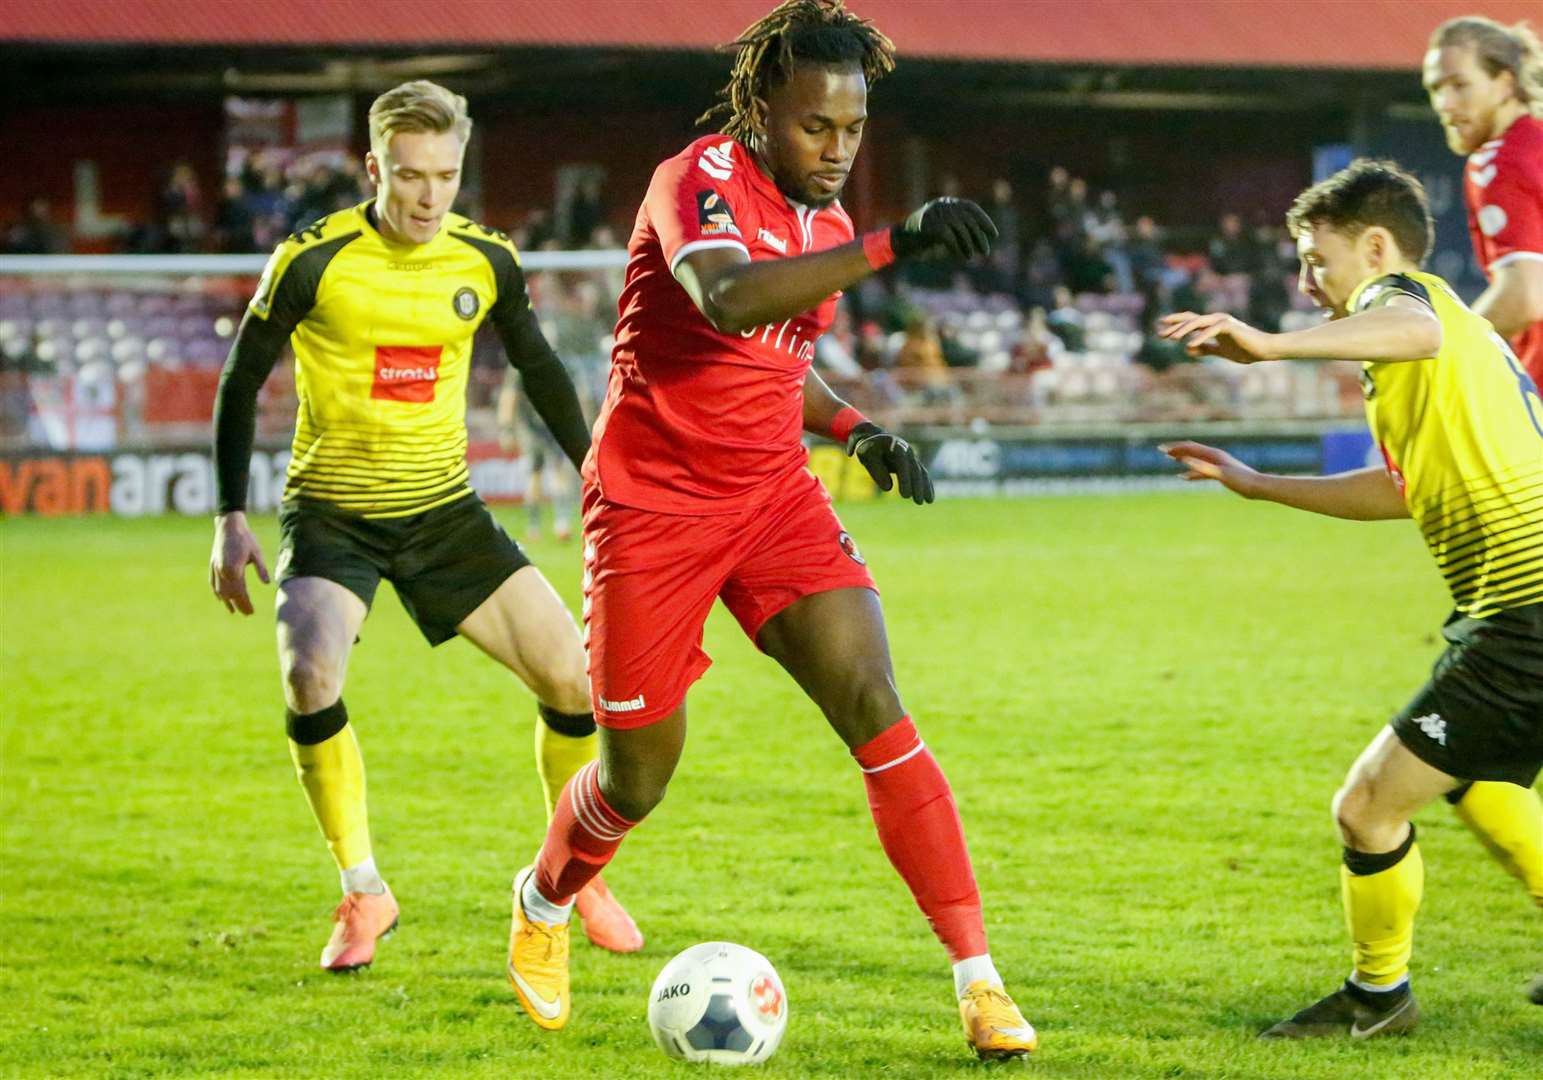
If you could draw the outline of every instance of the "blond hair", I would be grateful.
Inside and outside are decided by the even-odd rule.
[[[1543,117],[1543,49],[1537,36],[1525,21],[1507,27],[1492,19],[1481,16],[1465,16],[1452,19],[1439,26],[1429,39],[1429,49],[1469,46],[1474,49],[1477,60],[1492,79],[1505,70],[1513,75],[1517,96],[1532,114]]]
[[[393,135],[399,132],[454,133],[464,145],[470,136],[472,122],[467,114],[467,101],[464,97],[428,80],[415,80],[400,85],[380,95],[372,104],[369,111],[369,131],[371,148],[378,153],[384,150]]]

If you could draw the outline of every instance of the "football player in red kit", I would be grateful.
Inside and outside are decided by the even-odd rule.
[[[1507,27],[1479,15],[1448,20],[1433,33],[1423,64],[1424,83],[1453,152],[1467,156],[1463,187],[1474,251],[1490,284],[1471,306],[1510,341],[1535,390],[1543,386],[1543,47],[1525,23]]]
[[[631,237],[608,393],[584,470],[585,603],[592,696],[601,730],[599,759],[566,786],[537,861],[516,878],[508,977],[537,1025],[560,1029],[570,1015],[567,928],[573,895],[610,860],[625,835],[661,800],[684,745],[687,689],[711,664],[702,647],[703,624],[715,599],[721,598],[749,637],[793,676],[847,744],[863,776],[881,844],[950,955],[967,1040],[982,1057],[1021,1056],[1036,1048],[1036,1034],[1007,995],[989,956],[976,885],[951,788],[897,695],[878,595],[868,568],[806,464],[803,431],[843,442],[881,485],[919,503],[932,502],[932,484],[910,445],[867,420],[831,392],[810,366],[814,341],[832,321],[837,293],[898,259],[935,255],[960,260],[987,254],[996,229],[976,204],[947,198],[928,203],[900,225],[858,238],[838,200],[862,138],[868,85],[894,67],[889,40],[837,0],[788,0],[738,38],[722,133],[699,139],[656,169]]]

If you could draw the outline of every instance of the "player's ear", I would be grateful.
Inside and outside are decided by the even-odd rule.
[[[372,150],[366,153],[365,158],[365,165],[367,174],[372,184],[378,187],[381,181],[381,167],[378,159]]]
[[[755,97],[751,102],[749,117],[749,122],[752,133],[758,140],[763,140],[767,137],[769,117],[769,106],[763,98]]]

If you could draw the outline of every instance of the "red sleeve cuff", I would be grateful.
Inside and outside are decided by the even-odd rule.
[[[896,259],[891,240],[891,234],[889,228],[865,234],[863,238],[863,249],[869,265],[875,270],[880,270],[894,263]]]
[[[836,414],[831,426],[831,433],[834,440],[844,445],[855,427],[868,419],[859,410],[851,406],[846,406]]]

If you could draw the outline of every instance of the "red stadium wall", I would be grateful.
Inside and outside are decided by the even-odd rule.
[[[178,160],[186,160],[198,173],[208,211],[218,197],[223,124],[222,105],[217,98],[211,102],[73,106],[27,105],[0,110],[0,145],[7,147],[7,167],[0,171],[0,220],[11,221],[30,198],[46,194],[52,206],[54,220],[62,224],[75,220],[75,165],[81,159],[96,162],[101,213],[140,222],[152,213],[167,170]],[[78,251],[107,250],[111,245],[104,239],[77,243]]]
[[[984,60],[1413,69],[1435,24],[1476,9],[1505,22],[1538,17],[1537,0],[1418,0],[1288,0],[946,0],[856,0],[852,7],[890,35],[903,54]],[[710,48],[731,39],[772,7],[768,0],[718,0],[711,4],[600,0],[552,3],[548,0],[440,0],[430,8],[403,0],[270,0],[262,4],[210,3],[205,0],[150,0],[113,4],[58,0],[9,0],[0,11],[0,38],[35,41],[340,45],[615,45],[660,48]]]

